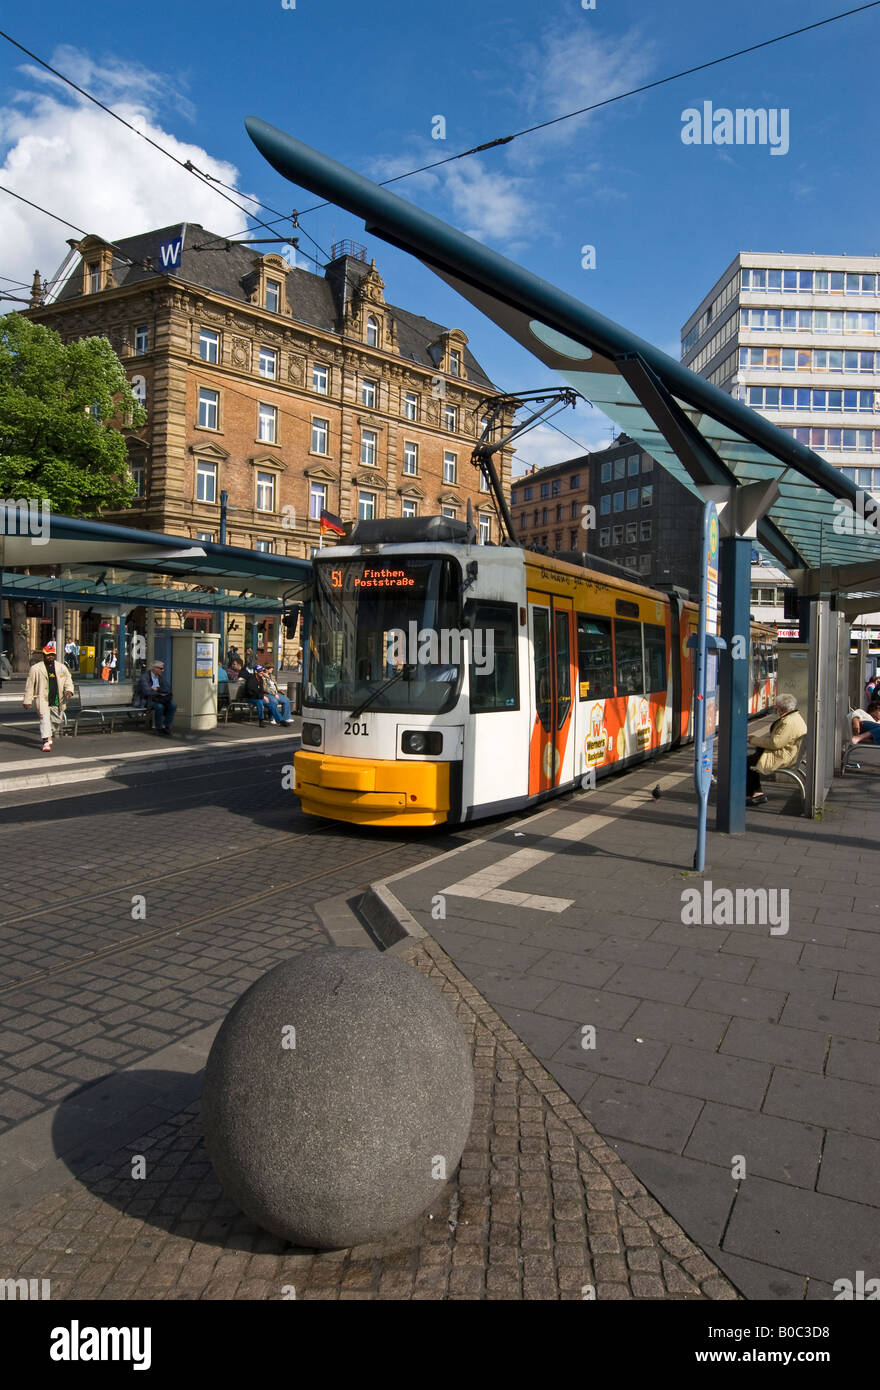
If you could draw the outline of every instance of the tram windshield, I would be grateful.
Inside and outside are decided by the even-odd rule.
[[[352,710],[363,707],[379,711],[435,713],[452,706],[460,690],[465,653],[460,626],[460,593],[458,568],[450,558],[395,555],[391,557],[345,558],[315,561],[315,589],[309,647],[306,699],[307,705]]]

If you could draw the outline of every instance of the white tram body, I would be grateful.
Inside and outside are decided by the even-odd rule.
[[[692,735],[692,661],[686,639],[697,629],[697,605],[620,577],[519,549],[470,544],[463,524],[439,518],[360,525],[354,536],[374,535],[374,543],[335,547],[314,561],[315,581],[304,673],[302,749],[295,755],[295,790],[307,813],[353,823],[382,826],[424,826],[461,822],[526,806],[672,748]],[[382,535],[406,536],[408,527],[414,539],[388,543]],[[417,539],[438,532],[453,539]]]

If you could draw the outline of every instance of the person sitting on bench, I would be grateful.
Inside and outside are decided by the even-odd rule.
[[[854,710],[852,717],[852,744],[871,742],[875,744],[880,744],[880,701],[870,701],[867,710]]]
[[[780,694],[774,704],[778,717],[765,735],[750,735],[747,741],[755,750],[747,754],[746,792],[748,805],[757,805],[766,802],[767,798],[761,787],[760,774],[769,775],[796,763],[800,744],[807,732],[807,726],[797,710],[797,700],[793,695]]]

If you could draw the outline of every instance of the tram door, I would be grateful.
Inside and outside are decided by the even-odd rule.
[[[573,730],[573,600],[529,592],[530,631],[533,657],[532,682],[532,699],[535,716],[530,738],[529,771],[529,796],[574,780],[575,741]]]

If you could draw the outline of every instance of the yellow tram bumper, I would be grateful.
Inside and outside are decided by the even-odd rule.
[[[450,808],[450,764],[446,762],[382,761],[351,759],[302,750],[294,755],[295,790],[306,813],[352,823],[388,826],[427,826],[446,823]]]

